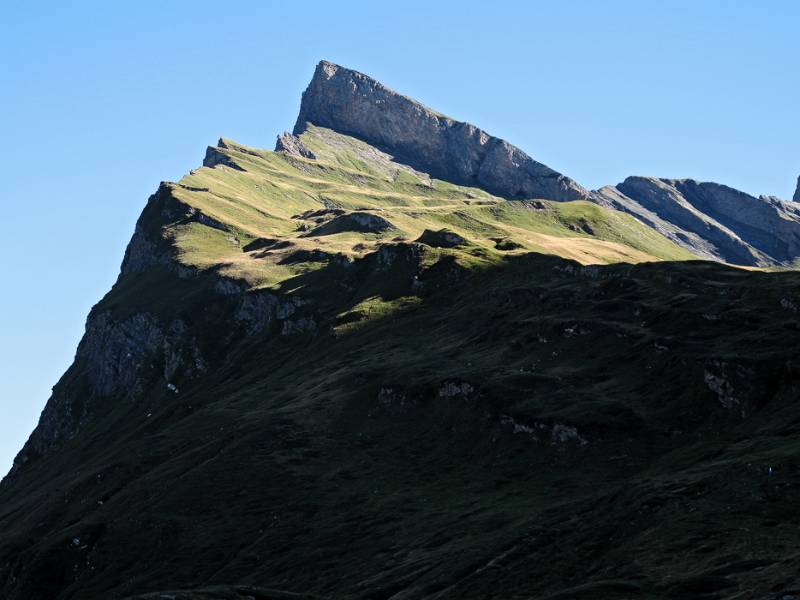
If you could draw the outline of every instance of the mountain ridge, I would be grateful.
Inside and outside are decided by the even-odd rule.
[[[202,166],[177,182],[163,182],[148,200],[124,254],[116,285],[153,270],[166,270],[183,279],[199,277],[212,278],[214,291],[238,293],[262,288],[264,280],[286,276],[287,264],[303,265],[331,261],[347,265],[366,260],[370,251],[386,252],[380,245],[399,238],[411,242],[443,236],[458,236],[467,248],[452,251],[468,260],[489,263],[507,252],[517,253],[532,250],[556,254],[587,263],[691,258],[668,242],[616,214],[594,211],[589,203],[510,203],[473,188],[458,188],[426,178],[367,145],[334,132],[312,126],[299,136],[281,135],[276,154],[251,148],[223,138],[206,150]],[[175,321],[161,325],[148,314],[116,323],[107,312],[94,308],[75,359],[89,377],[72,377],[73,367],[56,386],[37,427],[16,458],[10,474],[74,436],[89,420],[92,402],[129,390],[136,396],[143,389],[141,364],[145,355],[160,353],[164,380],[172,380],[176,371],[199,372],[203,354],[192,339],[184,339],[185,322]],[[261,186],[279,171],[275,194],[244,205],[239,201],[250,185]],[[345,186],[331,185],[325,193],[314,190],[319,181],[305,171],[312,167],[319,173],[345,178]],[[410,195],[373,196],[368,184],[381,186],[380,195],[394,188],[399,176]],[[411,204],[421,192],[426,198],[427,221]],[[286,320],[287,331],[311,326],[307,316],[299,321]],[[330,240],[342,236],[363,233],[376,240]],[[280,303],[268,294],[260,308],[270,310]],[[311,184],[288,202],[291,187]],[[217,238],[210,257],[204,247],[209,237]],[[243,178],[233,194],[226,179]],[[352,172],[352,167],[370,163],[371,172]],[[352,183],[366,188],[350,199]],[[241,204],[231,213],[231,202]],[[401,206],[386,205],[399,199]],[[331,168],[338,159],[344,165]],[[504,243],[509,249],[497,252]],[[526,221],[535,228],[524,229]]]
[[[667,179],[652,177],[629,177],[623,183],[603,188],[593,193],[593,200],[603,205],[630,213],[703,258],[750,266],[791,265],[800,255],[800,205],[768,196],[755,197],[724,185],[687,179]]]
[[[477,185],[496,195],[515,198],[539,198],[557,200],[572,200],[585,198],[588,192],[571,179],[535,161],[518,148],[468,123],[456,121],[388,88],[371,77],[323,60],[318,64],[313,77],[302,98],[300,110],[293,133],[298,136],[309,122],[360,138],[397,156],[401,160],[437,177],[460,185]]]
[[[224,138],[207,148],[203,164],[176,182],[162,182],[143,207],[114,286],[91,310],[73,363],[54,388],[38,424],[0,487],[0,596],[7,600],[201,600],[549,598],[782,598],[795,594],[791,573],[799,571],[800,440],[798,335],[800,272],[741,269],[701,259],[627,213],[584,200],[505,199],[473,186],[460,186],[423,172],[363,140],[312,123],[278,138],[275,152],[248,147]]]
[[[604,206],[627,212],[702,258],[749,266],[790,266],[800,255],[800,212],[789,202],[766,196],[754,197],[724,185],[688,179],[672,180],[650,177],[630,177],[622,184],[589,191],[573,180],[535,161],[518,148],[468,123],[454,120],[408,97],[396,92],[369,76],[327,61],[320,61],[303,96],[299,113],[293,132],[296,140],[310,122],[363,140],[396,155],[395,159],[448,181],[476,186],[508,199],[541,198],[560,201],[586,198]],[[658,210],[642,204],[643,198],[661,188],[657,182],[682,182],[681,187],[700,191],[704,199],[687,198],[678,189],[666,194],[670,202],[661,202]],[[736,215],[744,210],[753,221],[742,222]],[[645,181],[654,183],[645,191],[640,184]],[[289,142],[291,138],[281,137],[277,143]],[[639,196],[630,199],[624,189]],[[729,202],[734,195],[740,202]]]

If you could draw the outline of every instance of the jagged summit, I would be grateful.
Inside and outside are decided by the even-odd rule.
[[[793,197],[794,202],[800,202],[800,177],[799,175],[797,183],[797,187]]]
[[[607,186],[592,194],[592,200],[602,205],[629,213],[700,257],[743,265],[756,265],[791,264],[800,254],[800,209],[792,203],[770,196],[755,197],[725,185],[688,179],[670,179],[634,176],[615,186]]]
[[[321,60],[303,97],[299,114],[294,130],[295,135],[302,134],[310,123],[353,136],[390,153],[398,160],[438,178],[458,184],[480,187],[494,194],[508,198],[539,198],[563,201],[585,198],[589,193],[573,180],[534,160],[518,148],[468,123],[456,121],[390,89],[367,75]]]

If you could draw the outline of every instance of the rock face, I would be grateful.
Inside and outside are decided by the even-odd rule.
[[[217,345],[227,343],[227,333],[241,337],[263,333],[271,327],[283,335],[313,332],[316,328],[312,307],[297,297],[282,298],[264,291],[250,291],[240,282],[179,264],[173,243],[162,233],[166,225],[195,223],[217,230],[228,231],[225,225],[177,198],[175,191],[189,187],[164,181],[148,200],[126,250],[115,289],[131,285],[140,278],[151,278],[152,285],[160,286],[159,293],[168,288],[204,289],[204,297],[196,305],[185,299],[181,306],[161,315],[153,313],[153,307],[126,296],[127,309],[118,313],[115,302],[106,303],[107,297],[91,310],[73,363],[54,387],[37,426],[16,458],[7,479],[12,479],[26,465],[62,446],[88,425],[112,410],[138,407],[138,413],[146,414],[165,392],[177,395],[179,388],[175,382],[188,384],[216,365],[207,358],[216,352]]]
[[[573,180],[532,159],[518,148],[501,139],[492,136],[471,124],[454,120],[438,113],[411,99],[395,92],[366,75],[322,60],[318,65],[313,78],[303,95],[300,111],[294,130],[295,136],[303,133],[309,123],[355,137],[394,155],[396,160],[438,178],[458,184],[480,187],[494,194],[508,198],[540,198],[563,201],[585,198],[589,193]]]
[[[605,187],[592,194],[591,199],[602,205],[627,212],[703,258],[744,265],[790,264],[800,253],[800,207],[771,196],[755,197],[723,185],[695,181],[690,179],[661,179],[650,177],[628,177],[621,185]]]
[[[95,416],[121,400],[136,401],[160,378],[168,382],[175,378],[192,378],[205,370],[205,361],[196,341],[183,320],[176,320],[166,325],[149,313],[138,313],[121,320],[115,319],[109,311],[91,313],[87,321],[85,334],[79,345],[74,363],[53,389],[53,393],[41,415],[39,423],[27,442],[15,459],[10,476],[25,464],[69,440]]]
[[[794,202],[800,202],[800,177],[799,175],[797,183],[797,187],[793,197]]]
[[[276,142],[275,151],[284,153],[293,156],[311,159],[316,159],[315,155],[297,136],[284,132],[283,134],[279,135]]]

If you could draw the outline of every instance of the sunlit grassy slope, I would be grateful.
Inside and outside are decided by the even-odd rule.
[[[585,264],[689,259],[693,256],[626,214],[608,210],[588,202],[506,201],[475,188],[462,187],[436,180],[391,161],[389,156],[353,138],[313,126],[301,138],[318,156],[314,160],[244,147],[226,139],[220,142],[214,167],[201,167],[171,186],[174,196],[224,226],[218,228],[193,221],[170,229],[183,263],[201,268],[216,267],[226,276],[244,279],[254,286],[269,285],[314,266],[297,251],[317,250],[331,256],[356,258],[372,251],[381,243],[416,240],[427,229],[434,231],[446,229],[462,237],[465,243],[448,251],[466,263],[494,264],[502,255],[535,251],[571,258]],[[383,218],[389,225],[382,229],[354,225],[346,216],[352,213]]]

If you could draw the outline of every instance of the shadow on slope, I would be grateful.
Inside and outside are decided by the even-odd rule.
[[[157,369],[141,398],[109,398],[79,434],[33,462],[0,489],[0,590],[8,599],[117,597],[175,588],[239,583],[339,598],[528,596],[672,598],[700,592],[712,598],[745,590],[766,594],[789,588],[787,574],[800,568],[795,535],[800,469],[796,396],[799,372],[796,351],[798,274],[752,273],[704,262],[587,267],[555,257],[531,254],[509,257],[494,267],[468,252],[400,243],[385,247],[348,266],[336,263],[285,281],[279,290],[219,293],[213,272],[185,280],[158,269],[121,282],[94,310],[110,310],[115,319],[144,312],[187,321],[210,365],[204,375],[180,382],[180,394],[167,391]],[[259,332],[246,335],[247,324],[231,318],[244,296],[302,297],[292,304],[315,318],[317,333],[285,334],[279,322],[271,321]]]

